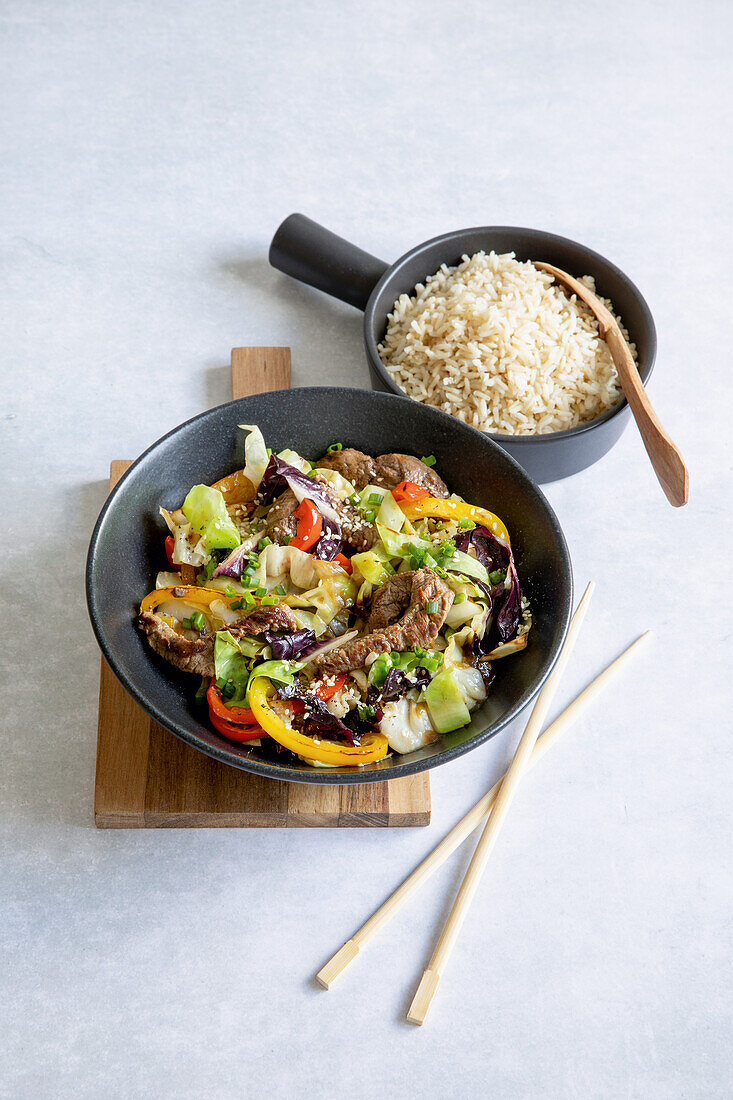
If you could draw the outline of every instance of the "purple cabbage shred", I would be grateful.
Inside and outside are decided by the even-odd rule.
[[[477,655],[489,652],[499,640],[502,644],[514,637],[518,629],[521,612],[521,595],[518,577],[511,548],[504,540],[498,538],[484,526],[478,526],[463,533],[456,538],[456,547],[466,553],[472,545],[478,561],[491,573],[501,569],[507,571],[510,581],[508,589],[503,583],[492,586],[489,591],[491,602],[491,617],[482,637],[474,640],[474,651]],[[471,578],[486,591],[486,585]]]
[[[277,633],[267,630],[260,635],[271,647],[273,658],[278,659],[289,660],[307,656],[312,651],[319,648],[315,633],[307,628],[289,633]]]

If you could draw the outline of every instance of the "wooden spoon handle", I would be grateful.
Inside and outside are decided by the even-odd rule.
[[[677,447],[663,428],[647,395],[626,342],[615,320],[611,324],[604,326],[606,330],[603,334],[615,364],[624,393],[638,426],[644,445],[661,486],[671,504],[676,507],[686,505],[689,493],[689,475],[683,459]]]

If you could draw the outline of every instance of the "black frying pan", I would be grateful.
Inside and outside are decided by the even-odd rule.
[[[653,369],[656,352],[656,331],[649,307],[635,284],[615,265],[596,252],[572,240],[545,231],[514,227],[476,227],[444,234],[419,245],[390,266],[297,212],[282,222],[271,243],[269,258],[274,267],[364,311],[364,344],[373,385],[377,389],[403,394],[381,362],[377,349],[396,299],[403,293],[412,294],[416,285],[435,273],[443,263],[454,267],[464,255],[479,251],[514,252],[518,260],[545,261],[575,276],[593,275],[598,293],[612,301],[637,348],[639,374],[645,386]],[[614,445],[629,422],[630,410],[624,398],[616,407],[585,424],[564,431],[534,436],[516,436],[492,433],[491,437],[540,483],[546,483],[571,475],[594,463]]]
[[[106,659],[126,689],[153,718],[190,745],[228,764],[278,779],[320,783],[370,782],[407,775],[449,761],[484,742],[507,724],[537,692],[555,662],[568,625],[572,599],[571,567],[567,546],[556,517],[540,490],[512,459],[483,434],[438,411],[389,394],[339,388],[307,388],[266,393],[230,402],[204,413],[173,430],[148,449],[123,476],[101,511],[89,547],[86,577],[88,607],[95,634]],[[141,599],[154,584],[156,571],[166,567],[162,549],[166,530],[157,507],[178,508],[193,483],[211,483],[244,464],[244,440],[239,423],[257,423],[272,449],[294,448],[308,457],[319,457],[334,440],[374,455],[389,452],[436,455],[439,472],[455,492],[498,513],[508,525],[524,590],[533,604],[534,623],[526,651],[496,664],[498,674],[487,701],[468,726],[409,756],[391,756],[363,769],[319,769],[303,763],[286,766],[269,762],[258,748],[231,743],[211,728],[194,701],[197,679],[174,669],[154,654],[134,624]]]

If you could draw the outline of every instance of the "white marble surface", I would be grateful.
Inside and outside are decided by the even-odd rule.
[[[724,975],[729,936],[730,675],[721,662],[732,609],[722,593],[729,573],[729,384],[731,111],[729,3],[497,4],[361,4],[73,2],[6,0],[2,13],[2,430],[3,606],[0,905],[0,1094],[14,1098],[289,1097],[728,1097],[730,998]],[[91,819],[99,655],[85,613],[82,579],[86,544],[104,495],[109,458],[135,455],[170,426],[228,397],[228,350],[238,344],[290,344],[296,383],[368,385],[358,314],[270,271],[266,246],[281,217],[298,208],[389,260],[428,236],[463,225],[501,223],[544,227],[584,241],[614,259],[643,288],[659,326],[659,358],[650,393],[691,466],[691,503],[680,513],[666,505],[633,429],[596,468],[547,489],[571,544],[578,588],[593,576],[599,586],[581,643],[562,685],[560,707],[643,629],[654,629],[654,645],[526,783],[515,804],[425,1028],[413,1029],[402,1018],[467,857],[455,857],[328,995],[312,986],[313,972],[497,776],[520,729],[433,774],[434,820],[429,830],[96,832]]]

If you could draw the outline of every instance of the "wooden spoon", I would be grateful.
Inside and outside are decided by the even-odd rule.
[[[597,319],[601,337],[606,341],[617,369],[619,378],[624,394],[634,416],[655,473],[670,503],[677,508],[688,502],[689,484],[688,472],[681,454],[662,426],[647,396],[628,346],[614,317],[597,296],[576,279],[564,271],[546,263],[533,261],[535,267],[553,276],[555,280],[587,304]]]

